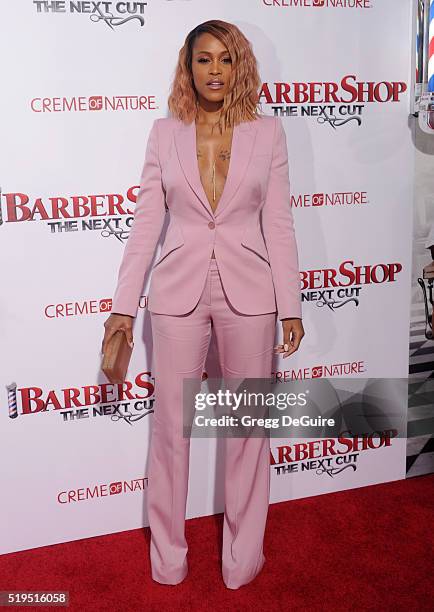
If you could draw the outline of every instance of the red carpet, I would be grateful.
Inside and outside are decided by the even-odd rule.
[[[434,474],[395,482],[271,505],[264,549],[267,560],[263,570],[254,582],[235,591],[227,590],[220,577],[221,515],[187,521],[186,529],[189,546],[189,575],[181,585],[164,586],[151,581],[148,557],[149,529],[137,530],[0,556],[0,590],[68,590],[70,594],[70,610],[90,611],[189,610],[242,610],[271,611],[275,610],[340,611],[388,610],[433,611],[434,604]],[[52,610],[56,608],[38,607],[39,610]]]

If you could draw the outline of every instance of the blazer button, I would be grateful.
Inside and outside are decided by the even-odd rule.
[[[208,224],[208,226],[210,229],[214,229],[215,227],[215,223],[212,221],[211,220]]]

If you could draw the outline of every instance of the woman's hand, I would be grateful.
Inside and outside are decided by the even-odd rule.
[[[301,340],[305,334],[301,318],[288,318],[286,319],[282,319],[283,335],[283,345],[278,345],[274,347],[276,349],[275,353],[277,354],[281,353],[283,358],[287,357],[298,350]]]
[[[111,337],[118,331],[123,331],[126,335],[127,340],[130,346],[133,347],[133,338],[132,325],[134,317],[127,315],[112,313],[104,323],[105,332],[102,344],[101,351],[104,354],[108,343]]]

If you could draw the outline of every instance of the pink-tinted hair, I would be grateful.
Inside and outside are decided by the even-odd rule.
[[[198,107],[197,96],[193,81],[192,70],[192,50],[196,39],[203,33],[208,33],[214,36],[224,44],[230,55],[232,62],[232,69],[229,90],[224,99],[219,121],[224,130],[242,121],[254,120],[258,117],[259,91],[261,84],[257,66],[257,61],[252,49],[252,45],[238,27],[233,24],[220,20],[210,20],[200,24],[189,32],[179,53],[178,63],[175,72],[168,101],[168,106],[172,116],[186,123],[190,123],[196,118]]]

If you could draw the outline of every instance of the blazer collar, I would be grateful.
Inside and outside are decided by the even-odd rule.
[[[231,153],[228,172],[223,192],[218,203],[215,214],[213,211],[201,182],[196,152],[196,131],[195,120],[188,125],[180,121],[178,126],[174,133],[176,149],[181,167],[188,183],[210,215],[215,218],[221,214],[231,201],[239,187],[246,172],[254,146],[257,129],[256,121],[246,121],[235,125],[233,129]]]

